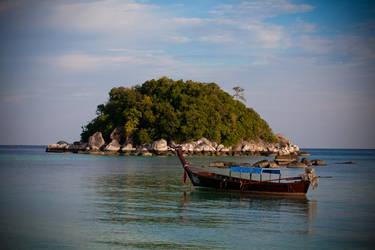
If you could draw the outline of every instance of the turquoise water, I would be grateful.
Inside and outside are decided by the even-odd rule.
[[[321,179],[317,190],[310,189],[306,199],[278,198],[266,198],[202,189],[182,184],[182,170],[177,157],[121,157],[44,153],[45,147],[15,146],[0,146],[0,249],[105,249],[142,248],[165,249],[170,248],[217,249],[371,249],[375,240],[375,201],[374,197],[375,161],[375,150],[303,149],[313,155],[309,159],[322,159],[330,164],[325,167],[316,167],[317,175],[334,177],[330,179]],[[189,161],[198,165],[225,158],[189,157]],[[234,157],[230,161],[253,162],[260,158]],[[302,172],[298,169],[288,169],[286,175],[292,176]],[[340,165],[336,162],[355,161],[356,165]]]

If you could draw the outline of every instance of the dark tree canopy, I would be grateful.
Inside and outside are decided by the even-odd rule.
[[[180,143],[192,141],[205,137],[218,143],[222,143],[227,146],[236,144],[241,140],[263,140],[269,142],[276,142],[276,138],[268,125],[252,108],[248,108],[241,102],[222,90],[214,83],[204,83],[180,80],[176,81],[164,77],[157,80],[150,80],[130,88],[123,87],[113,88],[109,93],[109,99],[107,103],[98,105],[97,110],[97,117],[82,128],[81,139],[86,142],[89,136],[98,131],[102,132],[105,140],[109,141],[110,133],[117,127],[121,127],[125,137],[130,138],[138,145],[162,138]]]

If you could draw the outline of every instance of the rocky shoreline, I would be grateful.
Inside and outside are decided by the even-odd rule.
[[[176,155],[175,151],[177,147],[181,147],[184,153],[190,156],[194,155],[217,156],[267,156],[290,155],[298,155],[300,151],[298,146],[291,144],[290,140],[280,133],[276,135],[278,143],[269,143],[262,141],[242,141],[234,146],[226,147],[222,144],[218,144],[205,138],[202,138],[196,141],[182,144],[177,144],[172,141],[168,143],[165,139],[160,139],[150,144],[145,144],[137,146],[133,145],[130,140],[121,144],[122,136],[119,127],[113,130],[110,136],[111,141],[106,144],[101,132],[97,132],[90,137],[87,143],[78,141],[71,144],[64,141],[60,141],[55,144],[48,145],[46,152],[65,153],[77,153],[86,154],[109,155],[140,156],[172,156]]]

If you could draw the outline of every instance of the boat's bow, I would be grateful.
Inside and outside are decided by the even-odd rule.
[[[186,161],[184,157],[182,152],[182,148],[181,147],[177,148],[177,154],[184,169],[183,182],[184,185],[186,183],[186,179],[188,173],[189,174],[189,178],[191,178],[189,172],[189,166]]]

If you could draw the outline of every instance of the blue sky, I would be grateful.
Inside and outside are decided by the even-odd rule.
[[[72,142],[78,140],[82,125],[94,118],[97,105],[106,102],[109,90],[116,86],[130,86],[163,76],[179,79],[218,83],[224,90],[231,92],[234,85],[245,88],[246,105],[255,109],[270,125],[275,133],[281,132],[301,147],[338,147],[375,148],[374,118],[375,96],[375,3],[371,1],[292,1],[286,0],[224,1],[156,1],[110,0],[94,1],[82,0],[52,1],[0,0],[0,30],[1,34],[0,59],[0,144],[50,144],[62,139]]]

